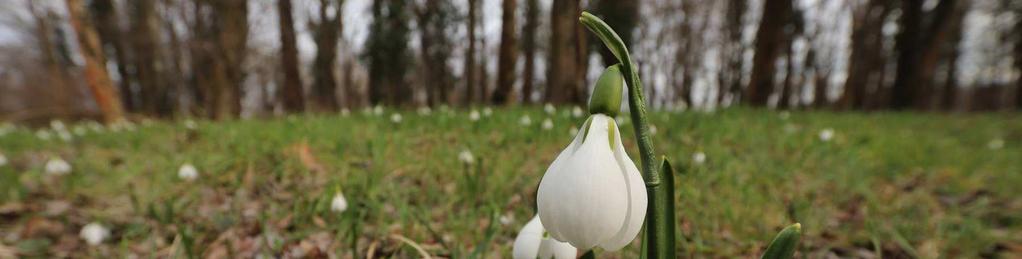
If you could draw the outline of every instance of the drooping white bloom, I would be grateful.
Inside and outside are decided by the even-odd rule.
[[[471,122],[472,121],[478,121],[480,118],[480,113],[476,110],[471,110],[468,116]]]
[[[7,164],[8,163],[8,159],[7,158],[4,154],[0,153],[0,166],[3,166]]]
[[[531,125],[532,122],[530,117],[528,115],[524,115],[520,118],[519,123],[523,126],[527,126]]]
[[[998,139],[994,139],[987,143],[987,145],[988,149],[995,150],[997,150],[1003,148],[1005,144],[1005,142],[1003,139],[997,138]]]
[[[654,125],[649,125],[649,126],[648,130],[651,135],[656,135],[658,132],[658,128]]]
[[[347,209],[348,205],[347,201],[343,194],[339,191],[334,195],[334,196],[331,201],[331,210],[338,213],[343,212]]]
[[[489,117],[491,116],[493,112],[491,108],[489,107],[484,107],[482,111],[482,115],[485,117]]]
[[[198,178],[198,171],[196,167],[189,163],[186,163],[179,168],[178,173],[178,177],[181,179],[188,181],[192,181]]]
[[[707,158],[705,153],[701,152],[697,152],[692,155],[692,162],[697,165],[700,165],[705,163],[706,159]]]
[[[403,119],[402,115],[398,113],[393,113],[390,118],[393,123],[401,123]]]
[[[578,127],[574,126],[572,126],[569,130],[569,135],[573,136],[577,135],[579,130]]]
[[[459,162],[460,161],[464,163],[469,164],[470,164],[474,163],[475,159],[473,154],[472,154],[470,150],[466,149],[461,151],[458,155]]]
[[[64,175],[70,173],[72,169],[70,164],[64,160],[60,158],[51,158],[45,165],[45,170],[47,174],[54,175]]]
[[[821,130],[819,134],[819,139],[824,142],[827,142],[831,140],[834,136],[834,130],[830,128],[826,128],[826,129]]]
[[[625,151],[617,125],[613,119],[603,114],[596,114],[591,116],[584,129],[558,156],[546,171],[537,192],[538,214],[552,237],[558,240],[567,242],[578,248],[585,250],[598,246],[610,251],[618,250],[632,241],[639,232],[646,212],[647,198],[644,182],[637,168]]]
[[[432,112],[431,108],[427,106],[424,106],[417,109],[417,113],[422,116],[426,116],[431,114]]]
[[[541,128],[544,130],[550,130],[552,129],[554,125],[551,119],[550,118],[546,118],[541,124]]]
[[[584,112],[580,107],[576,106],[572,108],[572,116],[578,118],[583,116],[584,114]]]
[[[374,109],[372,110],[373,114],[378,116],[383,115],[383,107],[379,105],[376,106],[372,108]]]
[[[98,223],[94,222],[88,224],[81,229],[79,234],[80,238],[84,239],[88,244],[93,246],[101,244],[105,240],[109,237],[110,231],[105,227]]]
[[[508,225],[514,222],[514,215],[512,214],[504,214],[506,215],[501,215],[498,220],[501,225]]]
[[[554,115],[556,113],[556,109],[552,104],[548,103],[544,105],[544,110],[546,113],[550,115]]]
[[[552,258],[557,259],[574,259],[577,255],[577,249],[568,243],[558,241],[545,235],[546,231],[538,215],[534,217],[523,227],[514,241],[512,255],[514,259],[548,259]]]

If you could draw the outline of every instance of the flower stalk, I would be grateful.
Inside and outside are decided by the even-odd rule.
[[[657,165],[654,161],[653,148],[646,116],[646,110],[641,81],[638,76],[637,70],[623,41],[606,23],[597,17],[587,12],[583,12],[578,20],[599,38],[619,61],[621,73],[627,86],[628,93],[628,105],[634,128],[640,154],[642,176],[645,181],[648,197],[648,206],[645,227],[645,237],[644,244],[647,248],[644,258],[675,258],[675,228],[673,196],[673,181],[666,182],[674,177],[662,175],[672,170],[657,170]],[[663,165],[669,169],[669,164],[664,161]]]

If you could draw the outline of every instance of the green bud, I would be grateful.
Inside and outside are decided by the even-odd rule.
[[[801,235],[801,226],[798,222],[783,229],[770,244],[760,259],[789,259],[793,257],[795,251]]]
[[[612,117],[616,117],[620,109],[623,85],[624,83],[623,75],[620,71],[620,64],[616,64],[606,68],[597,81],[594,89],[589,101],[589,110],[590,114],[604,114]]]

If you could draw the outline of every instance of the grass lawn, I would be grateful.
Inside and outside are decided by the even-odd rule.
[[[247,257],[258,255],[336,255],[341,258],[387,257],[416,258],[421,253],[453,258],[508,258],[516,233],[534,215],[535,190],[547,166],[571,140],[570,129],[585,120],[562,108],[551,116],[540,109],[499,109],[473,123],[465,111],[434,110],[430,115],[386,109],[380,116],[360,111],[348,115],[306,116],[221,122],[198,121],[193,131],[182,121],[140,123],[135,130],[95,130],[76,124],[67,126],[76,136],[70,141],[39,139],[34,132],[23,128],[0,137],[0,151],[11,161],[0,169],[0,256],[41,257],[61,256],[92,257],[156,256]],[[801,221],[805,235],[798,251],[807,258],[838,257],[931,258],[1022,257],[1022,118],[1017,114],[956,115],[891,113],[792,112],[789,117],[773,111],[732,109],[710,113],[651,113],[656,151],[669,157],[677,168],[676,193],[680,254],[690,258],[748,258],[758,256],[776,232],[788,224]],[[94,221],[111,229],[108,241],[91,247],[79,238],[79,229]],[[43,163],[59,155],[73,166],[72,173],[58,177],[44,173]],[[637,258],[638,240],[620,252],[597,252],[600,258]],[[619,120],[630,155],[638,157],[631,123]],[[178,168],[185,163],[195,164],[200,173],[195,182],[178,179]],[[331,212],[330,200],[339,189],[350,204],[344,213]],[[466,149],[477,159],[472,165],[463,164],[458,157]],[[829,128],[835,133],[830,141],[821,141],[820,132]],[[703,151],[706,162],[697,164],[691,157]],[[540,124],[549,117],[554,127],[545,131]],[[400,124],[391,120],[395,111],[403,114]],[[521,125],[524,114],[531,118],[531,125]]]

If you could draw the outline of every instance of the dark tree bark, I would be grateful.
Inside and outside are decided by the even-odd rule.
[[[247,18],[248,10],[247,0],[196,0],[193,26],[195,31],[192,53],[195,86],[200,90],[198,96],[202,101],[207,116],[216,119],[225,119],[237,117],[240,113],[240,106],[241,87],[245,75],[242,66],[247,48],[248,26]]]
[[[747,92],[749,105],[759,107],[766,106],[774,87],[774,77],[776,73],[775,62],[781,52],[785,42],[785,35],[784,28],[790,23],[792,11],[792,0],[766,0],[763,7],[763,15],[756,35],[755,50],[753,61],[753,67]]]
[[[932,86],[939,54],[940,44],[946,41],[951,16],[957,1],[953,0],[941,0],[930,14],[924,13],[922,9],[923,0],[903,0],[901,9],[902,13],[897,40],[898,62],[891,104],[891,108],[898,110],[911,108],[922,109],[928,106],[933,91]]]
[[[522,36],[521,41],[523,54],[524,58],[522,84],[522,103],[532,103],[532,97],[535,87],[535,61],[536,37],[538,25],[539,11],[539,5],[538,0],[526,0],[525,23],[522,30]]]
[[[420,30],[420,58],[425,64],[421,67],[423,83],[426,88],[428,105],[433,106],[451,102],[449,93],[453,77],[447,63],[451,55],[452,46],[448,32],[450,26],[455,23],[453,14],[456,10],[451,0],[436,0],[434,1],[426,1],[416,9],[416,17]]]
[[[277,8],[280,24],[281,56],[281,62],[284,78],[280,92],[283,102],[285,111],[293,113],[304,111],[305,106],[304,97],[303,85],[299,71],[299,60],[296,42],[296,34],[294,28],[293,10],[291,0],[278,0],[277,4]]]
[[[117,95],[106,69],[105,57],[103,53],[98,34],[94,29],[95,28],[90,19],[86,14],[85,7],[80,0],[67,0],[66,2],[70,22],[76,33],[81,54],[85,61],[85,69],[84,76],[96,103],[99,106],[105,121],[110,122],[118,121],[123,119],[123,111]]]
[[[892,1],[882,0],[871,0],[866,4],[860,6],[853,11],[853,16],[851,40],[851,51],[848,68],[848,76],[838,105],[843,109],[864,109],[866,105],[867,91],[871,83],[881,83],[884,66],[878,65],[885,63],[883,48],[884,37],[882,29],[889,15],[893,9]],[[880,84],[874,87],[879,88]]]
[[[406,73],[409,65],[408,56],[408,45],[410,28],[407,22],[408,18],[407,2],[399,0],[387,0],[383,1],[375,1],[372,6],[373,21],[370,27],[370,33],[367,43],[367,48],[369,64],[370,102],[374,104],[403,105],[411,102],[412,92],[405,80]]]
[[[742,41],[743,29],[743,18],[748,8],[748,3],[744,0],[727,0],[724,33],[723,51],[721,53],[722,63],[724,66],[719,75],[721,89],[718,90],[717,103],[724,104],[725,98],[729,97],[736,100],[740,97],[742,86],[744,60],[743,55],[746,48]]]
[[[547,86],[545,100],[548,102],[562,104],[569,103],[582,104],[584,99],[580,98],[583,87],[581,79],[584,75],[585,50],[582,29],[578,22],[578,16],[581,11],[580,0],[554,0],[551,11],[551,36],[548,55]]]
[[[463,70],[465,74],[464,78],[466,86],[465,87],[465,104],[470,106],[474,102],[478,86],[476,76],[477,72],[476,59],[476,46],[477,42],[476,29],[476,25],[478,17],[478,11],[479,5],[477,0],[467,0],[468,2],[467,30],[468,44],[464,57],[464,66]]]
[[[336,95],[337,84],[334,73],[337,56],[338,46],[342,28],[342,9],[344,2],[343,0],[319,0],[320,5],[317,21],[310,21],[309,26],[313,33],[313,37],[317,47],[317,50],[313,65],[313,72],[314,80],[312,88],[314,102],[317,110],[326,112],[335,111],[339,108]]]
[[[115,6],[111,0],[93,0],[90,4],[90,11],[95,21],[95,26],[105,50],[104,52],[115,61],[118,74],[120,75],[120,79],[118,83],[120,98],[123,107],[126,112],[131,112],[137,110],[137,105],[134,99],[131,88],[133,76],[129,71],[130,58],[127,52],[127,48],[121,32],[120,19]]]
[[[616,31],[628,48],[632,49],[632,44],[634,41],[634,34],[638,19],[640,1],[602,0],[597,0],[593,5],[594,13],[599,16],[612,28]],[[600,54],[604,65],[609,66],[619,62],[607,48],[600,46],[596,49]],[[598,41],[593,41],[594,44],[603,44]]]
[[[131,34],[131,41],[134,54],[136,77],[140,87],[141,103],[141,109],[149,115],[163,117],[169,116],[172,110],[163,69],[161,65],[163,58],[160,52],[161,48],[161,41],[158,33],[160,24],[156,12],[156,5],[155,0],[130,1],[132,18]]]
[[[516,70],[517,58],[516,25],[516,11],[517,5],[516,0],[503,0],[502,28],[499,58],[497,87],[492,97],[492,102],[496,104],[508,104],[514,101],[514,94],[513,94]]]

